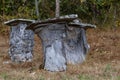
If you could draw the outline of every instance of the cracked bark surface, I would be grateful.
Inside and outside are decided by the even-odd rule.
[[[67,63],[69,64],[73,64],[82,63],[85,59],[86,53],[87,53],[89,48],[88,45],[86,38],[86,34],[84,29],[82,28],[68,27],[67,26],[67,30],[66,35],[67,33],[66,38],[64,44],[64,46],[65,50],[64,48],[66,55]]]
[[[13,21],[9,21],[5,24],[8,25],[12,26],[10,28],[10,44],[9,42],[10,46],[9,53],[10,57],[13,62],[28,62],[32,61],[33,55],[34,38],[34,32],[30,30],[25,30],[25,29],[27,26],[28,25],[27,22],[22,22],[22,20],[18,22],[16,21],[18,20],[11,20]]]
[[[41,28],[36,29],[35,33],[37,30],[38,34],[37,32],[38,36],[42,39],[42,41],[44,52],[44,69],[51,71],[62,71],[66,70],[66,58],[65,56],[63,40],[65,36],[65,24],[53,24],[49,25],[44,27],[45,28],[39,29]]]
[[[64,23],[56,23],[58,24],[53,24],[47,25],[43,27],[38,27],[35,31],[38,35],[41,40],[42,38],[42,42],[44,51],[44,69],[51,71],[62,71],[66,70],[66,65],[69,64],[76,64],[81,63],[85,60],[85,56],[88,51],[88,46],[86,38],[85,30],[82,28],[70,27],[68,26]]]
[[[85,57],[87,53],[89,48],[86,37],[86,29],[90,28],[94,28],[96,26],[89,24],[84,24],[79,22],[78,20],[75,20],[77,17],[78,16],[74,15],[72,16],[68,16],[57,18],[49,19],[47,20],[34,23],[28,26],[26,29],[30,29],[34,31],[42,41],[42,45],[44,50],[43,49],[44,53],[44,69],[51,71],[62,71],[66,70],[67,66],[67,64],[75,64],[82,63],[85,59]],[[68,23],[71,22],[73,23]],[[74,19],[75,21],[73,21]]]

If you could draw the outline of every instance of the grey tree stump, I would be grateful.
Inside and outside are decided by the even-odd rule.
[[[35,31],[42,40],[43,47],[44,51],[44,69],[51,71],[62,71],[66,70],[66,60],[65,56],[63,40],[65,36],[65,24],[51,24],[49,25],[48,25],[41,29],[36,29]]]
[[[70,30],[67,30],[66,42],[65,40],[64,44],[65,48],[64,46],[65,50],[64,48],[66,55],[67,63],[71,64],[75,64],[83,62],[85,60],[85,56],[88,50],[88,46],[85,33],[85,30],[81,28],[76,28],[74,27],[70,29],[68,28]]]
[[[15,19],[5,22],[5,24],[11,27],[10,30],[10,46],[9,53],[10,57],[13,62],[27,62],[31,61],[33,57],[33,53],[34,39],[34,35],[33,31],[29,30],[25,30],[25,29],[27,26],[29,24],[34,22],[34,20],[20,19]]]
[[[93,28],[97,27],[95,25],[87,24],[86,24],[79,22],[80,21],[76,19],[76,21],[75,19],[72,23],[68,24],[68,26],[66,28],[66,38],[64,44],[65,48],[64,46],[65,50],[64,48],[66,55],[67,63],[70,64],[75,64],[82,63],[85,59],[85,57],[90,47],[88,43],[87,44],[86,31],[88,28]]]
[[[96,27],[94,25],[86,24],[81,23],[77,20],[77,16],[71,15],[73,16],[69,16],[68,14],[68,16],[57,18],[49,19],[47,20],[34,23],[28,26],[26,29],[30,29],[34,31],[39,37],[42,41],[44,54],[44,69],[51,71],[62,71],[66,70],[66,65],[69,64],[75,64],[83,62],[85,60],[85,56],[88,51],[89,47],[86,39],[86,35],[85,30],[88,28]],[[71,22],[73,23],[68,23]],[[73,21],[74,19],[75,21]]]

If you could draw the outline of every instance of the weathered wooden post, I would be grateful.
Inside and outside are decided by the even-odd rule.
[[[25,29],[27,26],[28,25],[31,23],[35,22],[34,20],[20,19],[15,19],[5,22],[6,25],[11,26],[10,31],[10,45],[9,54],[11,58],[12,61],[15,62],[24,62],[28,61],[27,62],[32,60],[33,56],[33,55],[32,51],[33,53],[34,39],[34,35],[33,31],[29,30],[25,30]]]
[[[67,23],[68,23],[72,21],[77,18],[77,15],[66,15],[68,16],[64,16],[57,18],[55,18],[39,22],[31,24],[31,25],[26,28],[28,29],[32,29],[42,40],[44,55],[44,69],[51,71],[62,71],[66,70],[66,64],[67,62],[66,57],[65,48],[64,44],[66,39],[66,29],[67,25],[66,27]]]

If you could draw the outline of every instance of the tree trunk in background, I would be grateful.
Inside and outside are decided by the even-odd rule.
[[[2,0],[3,9],[6,8],[5,7],[5,0]],[[2,16],[4,16],[4,10],[3,10],[2,11]]]
[[[60,1],[58,0],[56,0],[56,10],[55,17],[59,17],[60,15]]]
[[[38,20],[40,20],[39,11],[38,4],[38,0],[35,0],[35,3],[36,13]]]
[[[113,29],[116,30],[116,12],[117,8],[116,5],[114,9],[113,20]]]

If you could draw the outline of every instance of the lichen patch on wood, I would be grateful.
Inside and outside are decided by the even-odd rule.
[[[27,62],[32,61],[33,55],[34,38],[34,32],[30,30],[25,30],[25,28],[26,28],[28,24],[33,22],[33,20],[19,19],[15,19],[5,22],[5,24],[10,26],[10,45],[9,54],[11,58],[12,61],[15,62]]]

